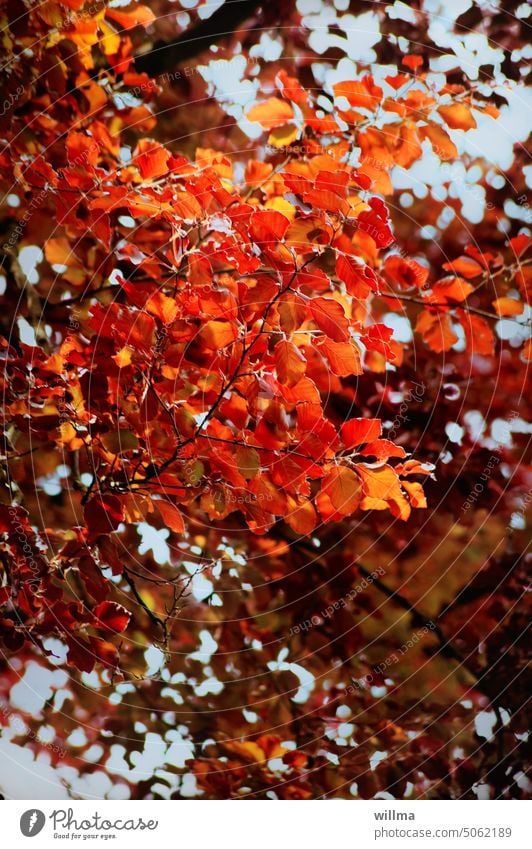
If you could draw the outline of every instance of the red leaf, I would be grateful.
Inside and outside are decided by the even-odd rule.
[[[343,423],[340,430],[342,439],[346,447],[351,448],[366,443],[370,443],[379,438],[382,432],[382,425],[380,419],[375,419],[355,418]]]
[[[81,671],[89,673],[93,670],[96,660],[89,643],[78,637],[68,637],[66,641],[68,646],[67,659],[67,665],[75,667]]]
[[[260,210],[253,213],[250,220],[250,233],[253,240],[259,244],[274,245],[283,238],[290,223],[288,219],[281,213],[275,210]]]
[[[320,329],[330,338],[338,342],[345,342],[349,340],[349,325],[343,307],[337,301],[320,297],[310,301],[310,311],[314,320]]]
[[[91,649],[95,657],[104,665],[115,669],[118,665],[119,659],[117,648],[111,643],[96,637],[91,637],[89,638]]]
[[[383,201],[379,198],[371,198],[368,203],[372,211],[365,211],[360,214],[358,218],[359,228],[372,237],[378,248],[385,248],[393,243],[394,239],[388,223],[388,211]]]
[[[97,605],[94,610],[94,615],[99,624],[115,632],[121,633],[127,628],[131,615],[129,611],[124,607],[117,603],[109,601],[104,601]]]
[[[395,457],[404,458],[406,454],[405,450],[401,447],[386,439],[376,439],[376,440],[368,443],[360,453],[365,456],[375,456],[378,461],[386,460],[390,457]]]
[[[85,505],[84,512],[85,521],[89,530],[94,533],[109,533],[117,528],[119,524],[123,521],[124,515],[123,507],[119,498],[116,496],[106,494],[103,496],[98,496],[94,497]]]
[[[400,285],[406,287],[415,286],[420,289],[423,287],[427,280],[429,273],[428,269],[411,259],[405,259],[398,255],[394,255],[387,258],[384,265],[384,268],[389,277]]]
[[[140,143],[138,148],[141,152],[137,153],[134,159],[144,179],[152,179],[163,175],[168,172],[168,161],[172,154],[157,142],[148,141],[147,143]]]
[[[162,500],[153,502],[157,508],[166,526],[176,533],[185,533],[185,526],[183,516],[179,509],[170,502]]]
[[[378,292],[378,285],[375,273],[368,265],[361,264],[353,257],[338,255],[336,261],[336,275],[345,283],[347,291],[354,297],[365,299],[371,291]]]
[[[408,67],[415,72],[417,68],[423,66],[423,57],[413,54],[409,54],[402,58],[402,63]]]

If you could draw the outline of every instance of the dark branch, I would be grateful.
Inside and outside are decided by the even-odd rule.
[[[222,5],[211,17],[183,33],[171,42],[158,41],[149,52],[135,58],[135,67],[138,72],[145,72],[153,76],[170,71],[185,61],[196,56],[222,38],[232,35],[239,24],[251,17],[260,4],[260,0],[230,0]]]

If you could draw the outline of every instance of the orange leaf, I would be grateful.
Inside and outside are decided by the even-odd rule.
[[[409,518],[411,510],[409,503],[402,491],[399,479],[396,473],[390,466],[386,465],[374,468],[361,464],[356,467],[362,478],[363,484],[364,498],[361,504],[362,509],[372,509],[381,510],[389,507],[393,515],[404,520]]]
[[[265,130],[271,130],[288,122],[294,117],[293,107],[288,103],[278,98],[271,98],[266,101],[252,107],[246,114],[247,119],[252,122],[258,122]]]
[[[523,313],[524,306],[522,302],[513,298],[501,297],[492,302],[497,314],[501,316],[513,316]]]
[[[382,89],[374,83],[372,75],[367,75],[360,80],[339,82],[332,87],[336,98],[344,97],[352,107],[361,107],[374,111],[381,101],[383,93]]]
[[[458,157],[458,152],[456,147],[443,128],[436,124],[430,124],[424,127],[421,127],[419,131],[422,138],[428,138],[432,145],[433,152],[441,159],[445,160]]]
[[[453,105],[440,106],[437,111],[451,129],[467,130],[476,128],[477,125],[469,107],[462,103],[451,104]]]
[[[322,492],[327,495],[336,511],[345,516],[352,514],[359,504],[362,496],[362,488],[360,480],[352,470],[344,466],[336,466],[322,479]]]
[[[467,348],[472,354],[476,354],[488,356],[493,354],[495,341],[492,330],[484,319],[461,309],[457,310],[457,317],[465,333]]]
[[[143,178],[150,179],[160,176],[168,172],[168,161],[171,155],[163,146],[155,142],[150,141],[139,144],[140,153],[135,156],[134,160],[138,167]]]
[[[311,534],[316,525],[317,519],[316,512],[312,503],[308,501],[298,504],[293,500],[289,496],[288,501],[288,512],[284,518],[286,522],[296,533],[304,535]]]
[[[274,167],[270,164],[255,160],[251,160],[247,163],[244,177],[246,184],[256,186],[264,182],[270,175]]]
[[[381,420],[377,419],[353,418],[341,425],[341,437],[346,447],[351,448],[366,443],[370,443],[377,439],[381,436],[382,430]]]
[[[384,266],[385,271],[394,281],[403,286],[409,287],[414,285],[419,288],[423,287],[427,280],[429,273],[428,269],[411,259],[407,259],[395,254],[386,259]]]
[[[319,345],[319,350],[324,354],[328,361],[333,374],[343,377],[362,374],[363,370],[360,361],[360,353],[356,345],[353,341],[345,342],[334,342],[326,337]]]
[[[426,343],[431,349],[437,353],[448,350],[458,341],[458,337],[453,331],[449,315],[445,313],[438,313],[427,310],[423,310],[418,317],[416,325],[416,331],[422,335]]]
[[[426,498],[421,483],[416,482],[401,480],[401,485],[408,495],[411,505],[415,508],[427,508],[427,503]]]
[[[170,502],[162,500],[158,500],[153,502],[157,508],[166,526],[176,533],[184,533],[185,529],[183,516],[178,508]]]
[[[280,341],[275,347],[275,360],[278,378],[280,382],[289,386],[293,386],[298,382],[305,372],[306,368],[306,361],[302,353],[292,342],[286,341]]]
[[[238,336],[238,331],[235,325],[231,322],[220,320],[209,320],[202,328],[199,335],[207,346],[214,350],[221,350],[235,341]]]
[[[470,284],[458,277],[446,277],[435,283],[432,290],[432,294],[426,299],[430,302],[432,300],[437,303],[452,301],[457,302],[462,302],[474,291],[474,287]]]
[[[171,324],[175,319],[179,310],[177,301],[173,298],[167,296],[161,292],[155,292],[149,299],[146,304],[146,308],[148,312],[161,320],[165,324]]]
[[[133,9],[124,11],[114,8],[107,8],[105,12],[106,17],[110,18],[119,24],[123,29],[128,30],[138,25],[147,26],[155,20],[155,16],[153,12],[149,7],[142,5],[134,5]]]
[[[461,256],[452,262],[444,263],[442,267],[446,270],[452,272],[468,279],[474,278],[478,276],[482,273],[482,267],[472,258],[465,256]]]

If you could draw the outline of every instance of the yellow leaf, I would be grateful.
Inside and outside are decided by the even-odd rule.
[[[127,347],[123,347],[117,354],[112,356],[112,358],[119,367],[120,368],[126,367],[131,364],[132,358],[132,351]]]
[[[276,148],[280,148],[288,146],[294,142],[300,136],[300,131],[298,127],[291,123],[289,124],[285,124],[272,130],[268,139],[268,143]]]

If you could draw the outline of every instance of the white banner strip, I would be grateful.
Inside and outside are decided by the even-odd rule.
[[[284,802],[272,811],[265,809],[260,801],[248,801],[237,807],[226,801],[207,802],[209,808],[202,807],[201,801],[145,801],[135,802],[109,801],[37,802],[33,807],[28,801],[3,801],[2,806],[2,846],[41,849],[75,844],[144,849],[148,846],[177,847],[182,844],[202,849],[213,846],[231,849],[316,849],[338,840],[347,849],[365,849],[372,846],[399,849],[476,849],[480,847],[500,847],[504,849],[528,849],[532,844],[531,829],[532,803],[524,801],[422,801],[410,803],[347,801],[335,805],[331,802],[308,801],[302,809],[295,801]]]

